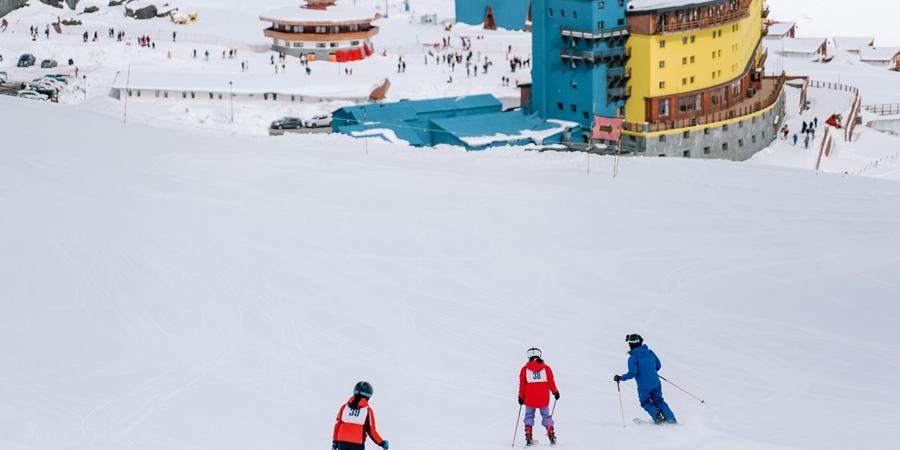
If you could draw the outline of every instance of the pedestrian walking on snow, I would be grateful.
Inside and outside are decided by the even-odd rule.
[[[634,379],[636,380],[640,405],[650,416],[654,423],[659,424],[666,423],[673,424],[677,423],[675,416],[663,398],[661,382],[657,372],[661,369],[661,361],[650,348],[643,343],[643,338],[636,334],[626,336],[626,341],[630,347],[628,363],[628,372],[622,375],[616,375],[612,378],[617,383]]]
[[[385,450],[389,450],[389,442],[381,437],[377,430],[374,412],[368,403],[373,394],[373,389],[370,383],[361,380],[354,388],[353,395],[339,410],[333,432],[332,450],[364,450],[367,435],[377,445]]]
[[[810,135],[808,134],[807,133],[804,139],[804,145],[807,150],[809,147],[810,139]]]
[[[555,445],[557,440],[550,405],[550,393],[558,401],[560,395],[555,382],[555,378],[552,369],[543,361],[541,349],[532,348],[527,351],[528,361],[520,371],[518,400],[519,404],[525,406],[525,416],[524,421],[526,446],[534,445],[533,433],[536,411],[540,411],[542,419],[542,424],[545,428],[551,445]]]
[[[796,146],[798,140],[798,136],[795,132],[792,137],[794,147],[795,146]]]

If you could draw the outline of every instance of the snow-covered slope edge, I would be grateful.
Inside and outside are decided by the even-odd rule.
[[[610,178],[610,159],[596,159],[588,176],[583,155],[550,153],[421,151],[370,141],[367,155],[362,141],[331,137],[221,138],[122,124],[75,107],[58,107],[0,98],[0,121],[8,131],[0,153],[0,446],[7,449],[269,449],[326,448],[336,408],[359,378],[373,381],[380,428],[395,449],[508,449],[515,418],[516,375],[526,348],[538,344],[554,368],[562,394],[556,416],[560,438],[565,449],[811,449],[886,448],[894,440],[900,347],[891,330],[898,315],[896,272],[900,269],[900,184],[714,161],[626,159],[619,179]],[[706,408],[670,388],[665,392],[683,425],[673,428],[621,427],[612,374],[624,370],[625,333],[640,332],[663,359],[664,375],[706,398]],[[641,415],[631,384],[625,384],[627,418]]]

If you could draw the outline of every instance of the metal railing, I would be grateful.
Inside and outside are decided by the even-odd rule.
[[[624,122],[622,128],[626,131],[640,133],[657,132],[710,124],[724,121],[752,114],[768,108],[775,104],[781,96],[786,79],[783,73],[780,77],[765,77],[776,79],[775,89],[765,97],[746,105],[739,105],[723,111],[682,119],[654,122]]]
[[[616,59],[623,59],[631,57],[631,51],[629,47],[622,47],[606,50],[592,50],[588,51],[578,50],[572,50],[564,49],[560,51],[561,58],[565,59],[584,60],[590,62],[601,62]]]
[[[890,104],[880,104],[866,105],[862,106],[862,109],[868,112],[883,116],[892,115],[900,115],[900,103],[894,103]]]
[[[596,40],[607,39],[617,37],[624,37],[630,35],[626,26],[620,26],[622,27],[606,28],[602,28],[597,31],[583,31],[567,28],[561,28],[561,35],[564,37],[583,38],[581,39]]]
[[[655,34],[677,32],[720,25],[750,17],[750,10],[751,0],[743,0],[737,9],[713,16],[709,16],[693,20],[683,20],[672,22],[658,23],[655,30]]]

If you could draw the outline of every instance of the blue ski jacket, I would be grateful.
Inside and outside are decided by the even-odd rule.
[[[631,351],[628,361],[628,372],[621,376],[622,381],[626,381],[632,379],[636,379],[638,390],[650,390],[662,387],[657,373],[661,368],[661,363],[659,359],[647,345],[643,345]]]

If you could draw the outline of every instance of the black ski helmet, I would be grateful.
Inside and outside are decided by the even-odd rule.
[[[542,355],[542,353],[540,349],[533,347],[527,351],[527,355],[529,360],[534,359],[534,358],[541,359]]]
[[[631,334],[626,336],[626,341],[631,349],[634,349],[643,346],[643,339],[640,335],[636,334]]]
[[[368,382],[364,381],[360,381],[355,385],[353,393],[355,396],[359,396],[368,399],[373,395],[373,389],[372,385]]]

